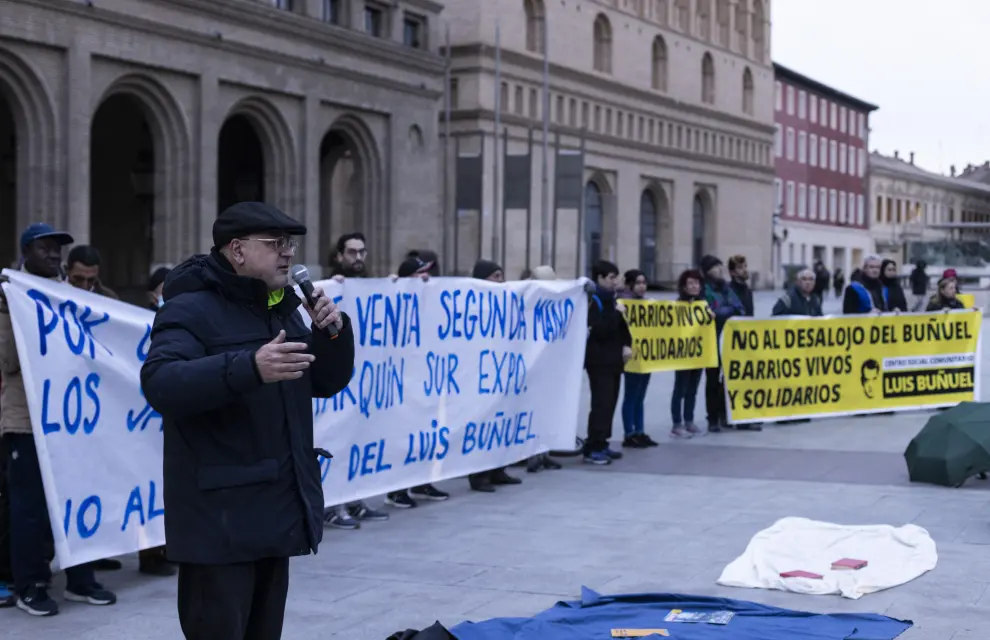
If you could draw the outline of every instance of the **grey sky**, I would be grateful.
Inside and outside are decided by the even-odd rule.
[[[898,150],[903,158],[914,150],[917,165],[946,174],[953,163],[960,170],[968,163],[979,164],[990,159],[990,77],[985,50],[986,29],[990,24],[990,0],[775,0],[772,4],[772,54],[775,61],[794,70],[880,107],[871,118],[870,148],[889,155]]]

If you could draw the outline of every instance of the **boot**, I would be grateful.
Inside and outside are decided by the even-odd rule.
[[[495,488],[492,484],[489,477],[490,473],[485,472],[471,474],[468,476],[471,489],[475,491],[489,493],[495,492]]]
[[[493,485],[512,485],[521,484],[522,480],[518,478],[511,476],[506,473],[505,468],[500,468],[491,472],[490,476],[490,480]]]

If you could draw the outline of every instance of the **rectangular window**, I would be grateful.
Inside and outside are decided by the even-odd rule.
[[[836,130],[837,128],[837,103],[830,103],[830,118],[829,120],[831,129]]]
[[[455,110],[459,108],[459,93],[458,78],[451,78],[449,86],[449,105],[451,110]]]
[[[805,91],[801,90],[798,95],[798,116],[801,120],[806,119],[807,95]]]
[[[385,33],[385,13],[382,8],[366,5],[364,12],[364,22],[365,32],[374,37],[383,37]]]
[[[340,25],[342,20],[341,9],[341,0],[323,0],[322,5],[322,18],[324,22],[331,24]]]
[[[589,127],[590,121],[590,107],[588,102],[582,102],[581,126],[586,129]]]
[[[815,134],[810,134],[808,151],[809,159],[809,165],[813,167],[818,167],[818,136]]]
[[[847,203],[846,196],[846,192],[840,191],[838,195],[838,203],[839,211],[838,220],[840,224],[845,224],[846,222],[847,209],[846,208]]]
[[[866,168],[866,153],[865,149],[861,148],[858,151],[859,158],[858,169],[858,177],[864,177]]]
[[[775,153],[778,158],[783,156],[783,137],[781,125],[777,123],[776,127],[774,145],[775,143]]]
[[[812,185],[809,188],[808,209],[809,219],[813,220],[817,219],[818,207],[818,191],[816,186]]]
[[[594,110],[593,130],[597,132],[601,130],[601,109],[600,105],[595,105]]]
[[[859,131],[859,135],[861,139],[866,140],[867,136],[866,116],[862,113],[858,114]]]
[[[514,98],[513,103],[514,109],[514,113],[518,115],[523,115],[524,111],[523,91],[523,87],[517,84],[514,88]]]
[[[623,137],[624,126],[624,115],[620,110],[617,114],[617,137]]]
[[[797,212],[799,218],[807,218],[807,186],[803,183],[799,183],[798,188],[798,199]]]
[[[820,104],[820,114],[819,123],[822,127],[826,127],[828,122],[828,103],[825,99],[821,99]]]
[[[856,148],[850,145],[848,151],[848,156],[849,160],[848,171],[849,175],[856,176],[857,174],[856,164],[857,158]]]
[[[794,115],[794,106],[795,108],[794,99],[794,86],[787,86],[786,91],[787,107],[786,111],[788,115]]]
[[[837,149],[837,142],[834,140],[829,140],[829,168],[832,172],[837,170],[837,162],[838,158]]]
[[[792,161],[794,160],[795,154],[795,130],[791,127],[787,127],[786,152],[786,159]]]
[[[403,44],[406,46],[419,49],[426,48],[425,37],[426,30],[425,25],[426,21],[424,17],[406,13],[403,20]]]
[[[556,122],[562,124],[566,121],[564,115],[565,111],[564,102],[564,97],[559,94],[556,98]]]
[[[865,224],[865,197],[861,194],[857,196],[857,225],[862,226]]]
[[[854,193],[850,192],[847,197],[848,197],[848,222],[851,226],[856,223],[856,203],[857,205],[856,196]]]
[[[818,119],[818,97],[812,93],[809,97],[809,115],[811,123],[817,123]]]
[[[802,164],[807,164],[807,135],[805,131],[800,131],[798,138],[798,162]]]
[[[828,167],[828,140],[824,136],[820,138],[819,149],[819,166],[824,169]]]
[[[792,181],[788,181],[786,187],[786,194],[787,200],[785,214],[791,216],[793,216],[795,212],[795,183]]]
[[[534,118],[540,118],[539,107],[538,93],[535,88],[531,88],[529,92],[529,117]]]
[[[845,143],[839,143],[839,172],[845,174],[847,170],[847,158],[846,154],[847,150]]]
[[[775,109],[778,111],[782,110],[783,104],[782,82],[778,81],[775,84]]]
[[[577,102],[575,98],[571,98],[569,102],[569,106],[568,123],[571,127],[577,127]]]
[[[826,220],[828,216],[828,192],[826,188],[822,187],[819,191],[819,216],[821,220]]]
[[[777,178],[774,179],[775,199],[775,211],[779,211],[783,203],[783,183],[781,179]]]
[[[847,133],[847,110],[845,106],[841,106],[839,112],[839,124],[841,133]]]
[[[836,221],[837,213],[837,192],[834,188],[829,191],[829,219],[832,223]]]

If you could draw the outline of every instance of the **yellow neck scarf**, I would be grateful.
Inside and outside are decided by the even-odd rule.
[[[282,301],[284,297],[284,289],[280,289],[269,293],[268,298],[268,308],[271,309]]]

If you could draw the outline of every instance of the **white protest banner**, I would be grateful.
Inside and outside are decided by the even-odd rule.
[[[355,374],[348,387],[332,399],[313,399],[315,446],[329,450],[335,458],[321,461],[326,506],[510,464],[549,449],[574,447],[586,332],[587,299],[579,282],[523,282],[500,285],[472,279],[440,278],[431,280],[354,280],[318,283],[352,318],[356,347]],[[164,544],[162,485],[162,419],[145,401],[139,385],[139,371],[148,351],[153,312],[9,269],[5,284],[60,566],[66,567]]]

